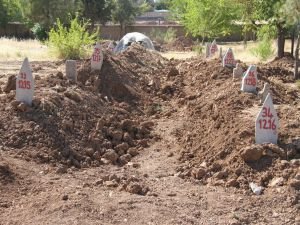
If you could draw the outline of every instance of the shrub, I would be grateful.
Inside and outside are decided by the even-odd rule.
[[[176,37],[176,30],[172,28],[168,28],[166,32],[161,31],[157,29],[152,29],[151,34],[150,32],[150,37],[152,40],[157,42],[161,44],[168,43],[170,43],[174,41]]]
[[[87,31],[88,21],[79,21],[78,15],[73,19],[69,18],[70,26],[68,27],[64,26],[58,18],[57,23],[55,27],[50,30],[49,35],[49,39],[48,44],[49,48],[53,51],[58,58],[65,59],[77,59],[84,58],[90,53],[89,48],[96,42],[98,35],[98,29],[96,32],[92,32],[91,34]]]
[[[200,45],[197,45],[193,46],[193,51],[195,51],[198,55],[202,55],[203,53],[204,47],[203,46],[199,44]]]
[[[276,35],[276,31],[275,27],[269,25],[265,25],[261,27],[257,34],[258,39],[259,41],[258,46],[252,49],[251,52],[262,60],[264,60],[264,61],[271,57],[274,53],[274,51],[272,48],[272,41],[273,39]]]
[[[44,41],[46,40],[48,36],[46,30],[41,24],[37,23],[31,28],[32,33],[33,32],[35,39],[39,40],[40,41]]]
[[[274,53],[274,50],[272,48],[272,39],[265,38],[257,44],[259,45],[253,49],[252,48],[252,53],[258,57],[262,60],[264,61],[271,57]]]

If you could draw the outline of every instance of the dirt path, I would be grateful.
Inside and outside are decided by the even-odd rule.
[[[297,199],[286,194],[287,190],[283,188],[268,190],[261,196],[254,196],[251,192],[228,188],[205,186],[194,180],[184,180],[177,176],[178,153],[181,147],[177,142],[176,131],[184,126],[185,118],[185,108],[181,108],[168,118],[164,117],[154,120],[156,124],[155,133],[161,137],[148,148],[133,159],[132,163],[124,167],[108,166],[83,170],[70,170],[65,174],[56,174],[53,168],[43,165],[24,161],[10,156],[5,152],[1,151],[1,155],[10,166],[13,178],[7,185],[5,190],[1,190],[0,211],[1,225],[24,224],[126,224],[134,225],[147,224],[160,224],[170,225],[181,224],[297,224],[296,219],[297,212],[295,206]],[[145,196],[129,193],[123,190],[120,182],[116,187],[107,187],[107,183],[103,184],[101,178],[114,175],[123,180],[130,179],[150,189]]]

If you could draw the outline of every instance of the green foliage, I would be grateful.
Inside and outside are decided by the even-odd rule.
[[[264,61],[271,57],[274,53],[274,51],[272,48],[272,41],[276,36],[276,27],[275,27],[271,25],[265,25],[261,27],[257,34],[258,39],[259,41],[258,46],[253,49],[252,48],[252,53],[257,56],[262,60]]]
[[[73,15],[77,14],[76,13],[80,8],[80,0],[67,0],[69,1],[63,0],[26,0],[27,4],[28,10],[26,11],[28,19],[29,19],[35,23],[39,23],[40,24],[48,30],[55,23],[57,18],[59,18],[62,23],[67,23],[69,18],[68,17],[69,14]]]
[[[257,56],[262,60],[265,61],[269,58],[274,54],[274,50],[272,48],[272,40],[268,39],[264,38],[266,39],[264,39],[258,43],[258,46],[256,48],[252,49],[252,53]]]
[[[170,43],[175,40],[176,36],[176,30],[172,28],[168,28],[166,32],[164,32],[158,29],[152,29],[150,36],[151,40],[155,41],[161,44],[168,43]]]
[[[198,36],[213,38],[226,35],[232,32],[234,26],[233,21],[237,19],[237,7],[232,0],[213,0],[215,1],[207,0],[172,0],[172,13],[174,17],[180,20],[180,21],[193,36]]]
[[[86,57],[89,52],[88,50],[95,42],[97,40],[98,32],[95,32],[91,34],[87,31],[88,21],[79,21],[77,16],[72,20],[70,17],[70,28],[66,27],[61,23],[60,19],[57,19],[56,27],[52,28],[49,34],[49,39],[48,44],[51,50],[55,53],[58,58],[65,59],[78,59]]]
[[[141,2],[137,0],[114,0],[114,2],[115,6],[113,11],[112,12],[112,16],[113,22],[118,23],[120,23],[122,27],[123,26],[127,24],[131,24],[134,21],[135,17],[146,11],[150,8],[150,5],[146,2]]]
[[[9,22],[14,22],[18,21],[19,22],[23,20],[23,16],[21,8],[21,4],[20,4],[19,0],[0,0],[0,26],[4,26]]]
[[[90,19],[93,23],[97,21],[103,24],[111,19],[111,13],[114,7],[114,2],[110,0],[81,0],[83,9],[83,11],[82,13],[84,17]]]
[[[35,39],[36,39],[40,41],[45,41],[47,38],[48,37],[46,29],[45,29],[41,24],[37,23],[31,28],[32,33],[33,32]]]
[[[300,1],[298,0],[286,0],[286,1],[282,7],[281,9],[281,13],[282,19],[286,20],[288,24],[293,25],[300,23]]]
[[[155,3],[155,9],[158,10],[165,10],[169,9],[169,8],[171,5],[171,0],[159,0],[159,1]]]
[[[199,44],[194,46],[193,47],[193,51],[195,51],[198,55],[202,55],[204,50],[204,46]]]

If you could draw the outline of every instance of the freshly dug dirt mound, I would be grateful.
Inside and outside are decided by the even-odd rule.
[[[162,46],[162,50],[165,51],[191,51],[194,44],[193,40],[192,39],[187,37],[182,36],[175,39],[175,40],[170,43],[166,44],[167,45]]]
[[[98,72],[92,72],[89,61],[84,62],[78,73],[79,85],[73,85],[60,73],[55,75],[51,74],[36,80],[35,97],[32,108],[14,100],[15,96],[15,91],[0,96],[1,107],[0,126],[0,141],[5,150],[14,149],[13,153],[18,157],[48,163],[55,165],[61,163],[70,166],[83,167],[96,166],[104,163],[125,164],[143,148],[147,146],[150,139],[152,139],[151,130],[154,125],[146,115],[149,99],[151,99],[156,90],[151,83],[155,76],[159,77],[158,70],[162,69],[167,61],[155,53],[149,52],[138,45],[134,45],[127,51],[117,57],[106,52],[102,70]]]
[[[181,160],[184,164],[178,168],[180,176],[191,176],[216,185],[240,186],[248,187],[249,181],[255,181],[265,186],[275,176],[284,177],[285,183],[297,173],[296,165],[288,167],[286,163],[286,159],[300,158],[300,147],[298,143],[300,127],[298,122],[300,117],[299,108],[299,90],[290,89],[282,83],[282,78],[286,82],[290,82],[292,74],[284,68],[277,70],[278,67],[266,66],[258,68],[259,80],[258,89],[261,90],[265,81],[271,85],[274,103],[282,105],[291,105],[291,111],[288,115],[282,106],[278,111],[279,117],[283,121],[280,130],[279,146],[266,145],[259,147],[260,151],[257,160],[245,160],[242,156],[247,156],[246,151],[252,151],[255,140],[254,122],[260,108],[257,95],[240,92],[241,81],[232,81],[232,70],[221,66],[219,60],[205,61],[197,59],[192,59],[179,64],[178,69],[183,77],[184,85],[189,87],[187,97],[178,100],[179,104],[183,104],[187,108],[188,120],[184,128],[178,133],[178,137],[183,144],[184,148],[181,153]],[[290,125],[285,124],[287,117]],[[295,124],[292,132],[291,123]]]

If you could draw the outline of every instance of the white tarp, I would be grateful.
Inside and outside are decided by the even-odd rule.
[[[142,45],[146,48],[153,50],[154,50],[154,47],[152,42],[149,37],[148,37],[141,33],[135,32],[131,33],[128,33],[122,38],[114,49],[114,52],[117,53],[124,51],[127,47],[131,45],[131,43],[136,42],[140,43]]]

